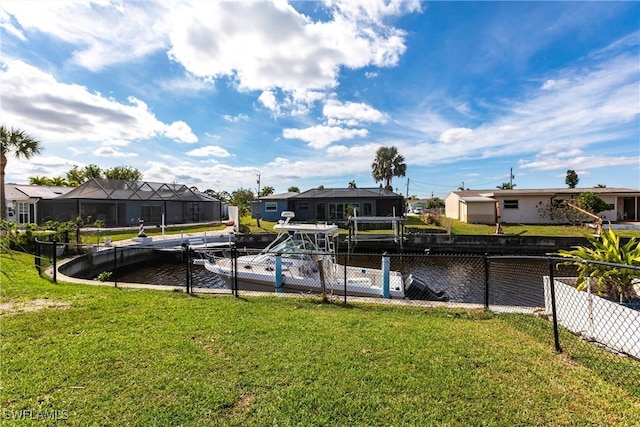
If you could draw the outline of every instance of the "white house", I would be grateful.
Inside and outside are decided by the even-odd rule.
[[[43,186],[12,184],[5,184],[6,210],[6,217],[8,221],[16,222],[20,224],[31,223],[35,223],[38,216],[38,203],[42,200],[47,200],[56,198],[71,191],[74,188],[68,187]]]
[[[551,219],[540,214],[541,208],[549,203],[574,200],[583,192],[591,192],[597,195],[610,205],[610,209],[599,214],[603,220],[611,222],[626,221],[640,221],[640,190],[623,188],[559,188],[555,189],[470,190],[451,192],[445,199],[445,213],[447,217],[470,223],[482,223],[491,224],[499,221],[504,223],[547,224],[554,223]]]

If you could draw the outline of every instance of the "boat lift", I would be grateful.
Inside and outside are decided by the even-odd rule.
[[[388,241],[392,239],[394,242],[399,244],[401,252],[403,248],[404,236],[404,223],[407,218],[396,216],[394,207],[392,216],[357,216],[357,211],[354,210],[353,215],[349,216],[348,221],[349,232],[348,241],[348,251],[350,252],[357,245],[358,241]],[[373,238],[358,233],[358,223],[363,224],[376,224],[391,223],[393,232],[392,238],[377,236]]]

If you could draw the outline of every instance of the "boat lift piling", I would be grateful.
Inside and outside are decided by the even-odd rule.
[[[390,299],[390,258],[387,252],[385,252],[382,257],[382,297],[386,299]]]
[[[279,293],[283,291],[282,287],[283,287],[282,263],[282,258],[280,253],[275,256],[275,266],[274,270],[275,282],[275,291]]]

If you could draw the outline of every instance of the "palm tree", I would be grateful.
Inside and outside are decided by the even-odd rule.
[[[355,180],[353,180],[349,182],[348,187],[350,189],[356,189],[357,187]]]
[[[63,187],[68,186],[68,183],[65,178],[58,176],[57,177],[51,178],[51,183],[50,185],[54,186]]]
[[[375,159],[372,165],[372,175],[376,182],[385,181],[385,188],[388,190],[393,190],[391,183],[393,177],[404,177],[406,173],[406,165],[404,162],[404,157],[398,153],[398,149],[394,146],[389,147],[382,147],[377,150]]]
[[[270,196],[270,195],[274,194],[275,191],[273,187],[271,186],[264,186],[260,192],[259,196],[262,197]]]
[[[42,149],[40,142],[32,137],[22,130],[13,128],[9,129],[3,125],[0,128],[0,219],[6,219],[6,198],[4,186],[5,180],[5,170],[7,162],[7,156],[12,155],[17,159],[23,158],[28,159],[40,153]]]
[[[43,186],[47,186],[51,185],[51,179],[47,177],[43,176],[41,177],[37,176],[33,176],[28,178],[29,179],[29,183],[30,185]]]

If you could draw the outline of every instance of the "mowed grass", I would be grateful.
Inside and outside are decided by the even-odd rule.
[[[1,405],[3,425],[42,425],[37,414],[63,416],[65,425],[151,425],[155,426],[246,425],[587,425],[628,426],[640,423],[640,399],[631,390],[604,380],[595,370],[554,352],[552,342],[547,321],[473,311],[378,305],[323,303],[318,299],[271,297],[191,296],[178,292],[149,291],[52,283],[36,275],[31,255],[0,256],[0,303],[21,302],[23,310],[5,309],[1,318]],[[37,298],[48,302],[38,310],[29,311]]]

